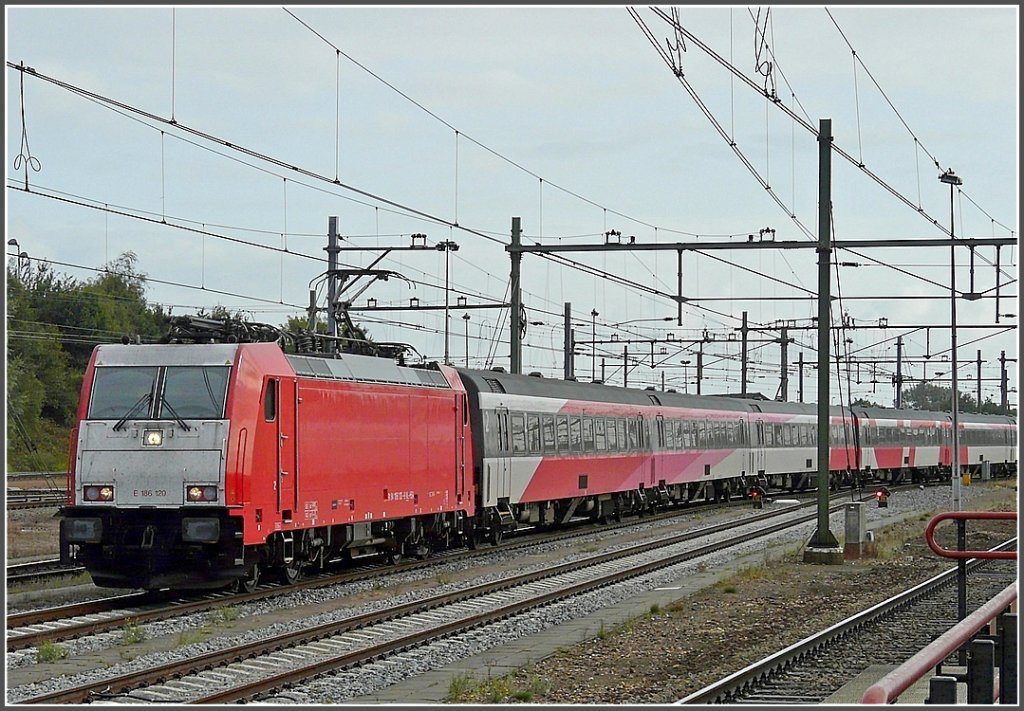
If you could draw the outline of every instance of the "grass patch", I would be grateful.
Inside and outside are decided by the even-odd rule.
[[[48,640],[44,640],[38,646],[36,652],[36,659],[37,663],[54,662],[68,657],[68,651],[60,645]]]
[[[222,607],[211,612],[208,618],[211,623],[216,624],[222,624],[232,622],[238,619],[240,613],[237,607]]]
[[[603,619],[600,624],[599,629],[597,633],[597,638],[603,641],[604,640],[608,639],[611,633],[606,627]]]
[[[468,701],[471,697],[472,692],[476,689],[477,685],[473,675],[468,673],[461,673],[452,677],[449,682],[447,693],[445,699],[448,702],[455,703]]]
[[[121,644],[126,645],[132,645],[142,642],[146,637],[145,630],[143,626],[129,619],[125,624],[121,631]]]
[[[210,635],[213,632],[205,627],[201,627],[194,630],[187,630],[183,631],[178,634],[176,647],[185,646],[199,642]]]

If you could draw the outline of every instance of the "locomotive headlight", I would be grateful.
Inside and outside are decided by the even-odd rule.
[[[108,485],[100,486],[91,486],[84,487],[83,492],[84,498],[88,501],[112,501],[114,497],[113,486]]]
[[[216,501],[218,497],[218,488],[214,485],[189,485],[186,491],[186,500],[189,502],[205,502]]]
[[[143,444],[146,446],[162,446],[163,434],[162,430],[156,429],[148,429],[144,431],[143,440]]]

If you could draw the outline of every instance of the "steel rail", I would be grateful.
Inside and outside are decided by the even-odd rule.
[[[621,558],[646,552],[694,537],[707,535],[707,529],[631,547],[536,571],[409,603],[245,644],[226,650],[221,650],[127,674],[24,700],[18,703],[82,703],[97,694],[110,698],[141,687],[327,638],[360,628],[514,587]],[[540,597],[496,609],[462,622],[459,628],[466,629],[562,598],[575,595],[702,556],[795,526],[815,520],[816,512],[777,523],[740,535],[641,565],[588,580],[568,588],[544,594]],[[320,661],[301,672],[287,671],[245,687],[212,694],[192,703],[222,703],[229,699],[243,699],[315,674],[356,663],[349,654],[332,660]],[[384,647],[364,651],[367,658],[375,658],[423,641],[452,634],[457,629],[448,623],[428,634],[421,632],[387,643]],[[841,511],[846,502],[833,506],[834,511]],[[803,507],[794,506],[785,511],[791,513]]]
[[[726,703],[730,696],[768,678],[771,673],[813,653],[852,632],[899,609],[912,604],[940,588],[955,583],[958,572],[957,568],[952,568],[869,608],[820,632],[795,643],[720,680],[676,702],[675,705]],[[1016,546],[1017,537],[998,545],[992,550],[1003,550]],[[973,570],[987,563],[985,559],[973,559],[967,563],[968,570]]]

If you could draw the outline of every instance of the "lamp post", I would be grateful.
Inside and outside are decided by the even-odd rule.
[[[19,281],[23,280],[23,266],[28,257],[28,253],[20,250],[20,245],[16,238],[12,238],[8,240],[7,245],[15,247],[15,255],[17,259],[16,273]]]
[[[468,335],[470,316],[468,313],[464,313],[462,317],[465,323],[465,365],[468,369],[469,365],[469,337]]]
[[[591,380],[594,381],[596,376],[596,343],[594,343],[596,340],[596,318],[600,313],[594,308],[591,313],[592,319],[592,341],[591,345],[592,355],[592,376]]]
[[[451,240],[445,240],[437,244],[435,248],[440,251],[445,251],[445,310],[444,319],[445,323],[444,340],[444,361],[446,365],[450,365],[449,352],[449,294],[450,290],[449,285],[449,252],[459,250],[459,245]]]
[[[954,187],[962,184],[962,179],[954,173],[952,169],[948,169],[938,177],[941,183],[947,183],[950,187],[951,285],[951,383],[952,455],[951,468],[953,511],[961,511],[961,488],[959,450],[958,410],[957,349],[956,273],[955,240],[954,203]]]
[[[688,386],[687,367],[691,361],[687,359],[680,361],[683,366],[684,386],[684,393],[688,393]]]

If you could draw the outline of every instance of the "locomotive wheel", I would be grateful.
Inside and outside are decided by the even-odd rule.
[[[386,561],[392,565],[397,565],[401,561],[402,557],[401,549],[397,547],[385,553]]]
[[[489,536],[489,540],[492,546],[498,546],[501,542],[503,535],[502,530],[500,526],[493,526],[490,530]]]
[[[276,570],[279,581],[286,585],[290,585],[296,582],[299,578],[301,574],[301,568],[297,560],[293,559],[291,563],[285,563]]]
[[[241,578],[236,582],[235,587],[236,591],[241,592],[252,592],[258,586],[260,579],[260,567],[258,562],[255,562],[245,576]]]

